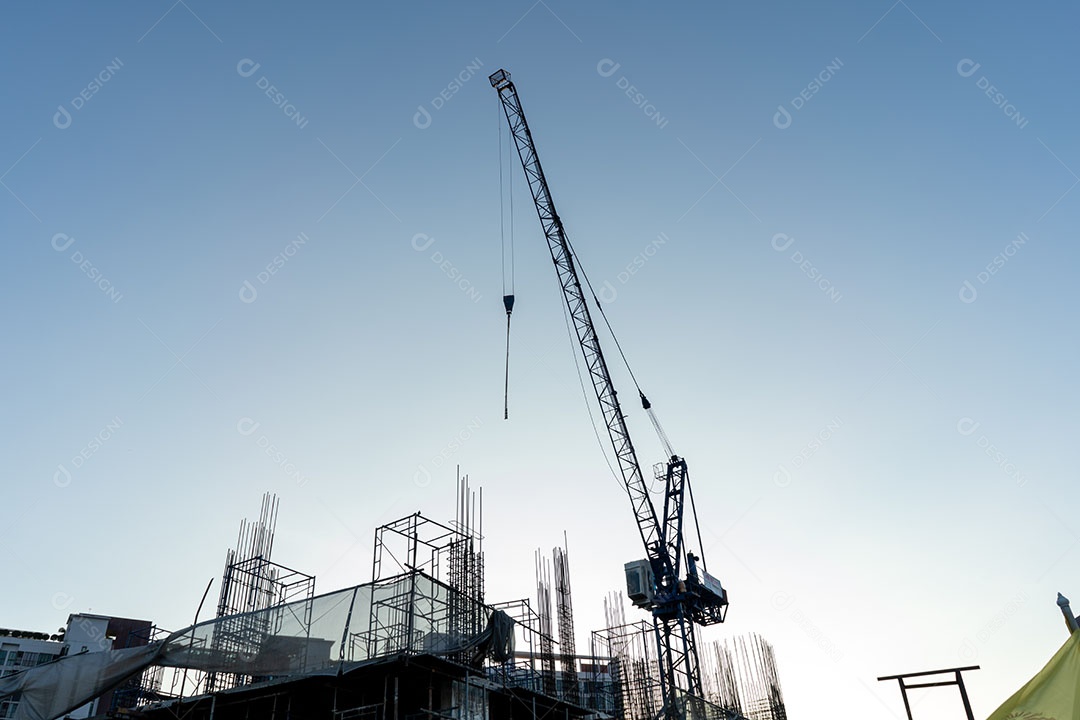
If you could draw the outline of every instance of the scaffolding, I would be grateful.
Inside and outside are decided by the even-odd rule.
[[[563,683],[558,694],[547,695],[536,649],[539,645],[539,616],[527,598],[468,610],[487,619],[479,633],[462,637],[454,630],[461,625],[455,614],[470,602],[459,591],[418,569],[358,586],[246,614],[246,627],[267,629],[253,644],[260,648],[255,654],[240,654],[213,644],[222,627],[237,624],[237,617],[215,618],[169,636],[159,662],[165,665],[166,688],[177,688],[173,675],[201,673],[255,678],[252,688],[259,682],[276,686],[284,679],[316,674],[336,678],[374,660],[434,656],[459,669],[465,679],[454,684],[453,713],[437,715],[446,720],[477,720],[484,715],[479,705],[487,691],[507,692],[518,702],[566,702],[574,718],[612,716],[615,694],[609,677],[595,671],[583,678],[578,702],[569,703]],[[512,619],[517,651],[501,655],[494,651],[493,616],[502,613]],[[189,685],[187,691],[160,693],[150,705],[158,706],[206,695]],[[411,720],[434,720],[434,716],[419,716]],[[365,712],[373,713],[380,708],[370,704]],[[590,669],[600,664],[590,658]]]
[[[654,720],[663,708],[655,629],[649,621],[626,622],[622,593],[611,593],[604,602],[606,628],[592,632],[588,654],[577,655],[566,536],[550,559],[535,552],[536,597],[488,604],[485,596],[481,493],[458,475],[456,517],[445,525],[415,513],[376,528],[371,582],[319,596],[314,595],[314,578],[271,561],[278,508],[277,497],[264,495],[258,521],[242,520],[235,550],[228,550],[216,617],[173,634],[152,627],[134,645],[160,645],[162,650],[136,681],[121,689],[142,708],[179,707],[225,690],[230,698],[277,695],[270,688],[302,678],[333,677],[340,679],[364,666],[387,668],[419,656],[435,660],[456,679],[441,688],[444,695],[433,705],[431,684],[410,690],[428,695],[427,711],[406,715],[405,720],[488,720],[491,714],[558,709],[559,717],[596,720]],[[786,720],[772,648],[758,636],[711,645],[703,663],[704,699],[685,695],[674,699],[688,720]],[[338,720],[388,720],[391,696],[397,720],[398,689],[360,689],[359,703],[333,706]],[[501,693],[496,711],[478,700],[489,692]]]
[[[362,629],[350,633],[346,655],[350,658],[367,658],[388,657],[409,654],[434,654],[466,666],[478,666],[482,659],[470,645],[470,640],[483,633],[490,610],[484,606],[465,609],[469,615],[482,616],[486,619],[474,633],[461,634],[458,614],[471,602],[452,587],[426,575],[421,571],[413,571],[403,575],[379,580],[370,584],[371,595],[366,624],[358,623]],[[363,613],[364,607],[357,607],[353,613]]]
[[[214,650],[244,656],[253,656],[260,651],[259,641],[276,628],[261,624],[269,621],[269,615],[257,612],[275,606],[314,597],[315,577],[273,562],[271,558],[279,504],[276,496],[266,493],[263,497],[258,521],[241,520],[236,547],[227,552],[216,616],[223,620],[215,628],[212,646]],[[211,673],[205,677],[206,692],[255,683],[260,678],[242,674],[222,675]]]
[[[164,668],[157,666],[150,666],[137,676],[117,687],[113,692],[110,711],[134,707],[147,702],[159,701],[163,698],[162,688]],[[145,646],[165,639],[169,633],[154,625],[136,629],[130,632],[124,644],[117,646],[127,648]]]
[[[418,512],[379,527],[375,532],[372,578],[374,582],[416,570],[447,585],[453,591],[446,596],[447,608],[436,607],[434,598],[418,598],[411,594],[386,597],[371,607],[372,632],[366,640],[377,644],[370,651],[376,655],[389,648],[406,646],[414,640],[413,629],[407,624],[412,612],[422,610],[431,615],[445,613],[448,623],[441,644],[451,647],[463,638],[473,636],[482,631],[488,619],[484,599],[484,575],[482,521],[482,494],[472,491],[467,476],[459,476],[457,484],[457,507],[455,520],[448,525],[426,518]],[[462,663],[470,658],[463,654],[451,658]]]
[[[730,641],[713,642],[702,658],[703,699],[684,694],[680,699],[685,717],[712,720],[787,720],[772,646],[759,636],[753,634]],[[609,670],[613,685],[619,691],[613,714],[626,720],[653,720],[663,707],[656,643],[656,631],[652,624],[644,620],[626,624],[622,593],[611,593],[605,600],[606,629],[592,632],[591,648],[594,656],[609,657]]]
[[[592,636],[592,655],[610,657],[614,679],[622,691],[621,704],[622,717],[628,720],[653,720],[663,707],[656,652],[654,629],[647,621],[642,620],[633,623],[611,624],[603,630],[593,631]],[[619,593],[617,605],[610,597],[605,603],[605,611],[609,624],[624,619]]]
[[[494,681],[509,687],[515,687],[538,693],[543,691],[542,673],[538,667],[538,655],[540,631],[540,616],[533,607],[529,598],[494,603],[491,608],[505,613],[514,620],[516,637],[514,656],[500,664],[488,667],[488,676]]]
[[[622,717],[616,713],[620,692],[609,672],[609,657],[573,656],[572,660],[581,662],[581,671],[577,673],[572,684],[566,674],[556,674],[555,693],[547,692],[551,685],[553,668],[548,668],[541,647],[545,644],[541,616],[530,598],[492,604],[489,608],[506,613],[515,622],[515,652],[513,658],[500,663],[489,664],[486,670],[487,678],[499,686],[522,689],[528,692],[553,698],[612,717]]]

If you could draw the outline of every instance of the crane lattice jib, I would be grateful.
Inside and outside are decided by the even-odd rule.
[[[491,84],[498,91],[548,244],[563,292],[617,459],[623,480],[632,504],[642,541],[659,579],[664,576],[674,577],[672,559],[668,556],[656,514],[642,473],[592,320],[575,265],[571,248],[561,220],[555,208],[517,92],[507,73],[501,70],[490,77]]]

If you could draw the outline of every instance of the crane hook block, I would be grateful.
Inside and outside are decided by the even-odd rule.
[[[507,314],[510,315],[513,309],[515,297],[512,293],[509,295],[504,295],[503,300],[504,306]]]
[[[639,393],[642,404],[643,410],[651,410],[651,403],[640,389]]]

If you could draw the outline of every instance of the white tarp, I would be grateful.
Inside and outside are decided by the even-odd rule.
[[[443,654],[471,649],[506,659],[512,652],[512,620],[502,615],[485,630],[463,635],[460,629],[450,627],[451,605],[459,606],[464,600],[448,587],[416,571],[390,580],[346,589],[253,612],[217,618],[177,631],[162,641],[136,648],[76,654],[0,679],[0,700],[19,693],[14,720],[52,720],[77,708],[154,665],[262,678],[287,677],[338,671],[345,665],[377,657],[409,652]]]
[[[17,692],[21,693],[14,718],[18,720],[52,720],[83,705],[151,665],[162,648],[161,642],[149,646],[101,652],[88,652],[65,657],[53,662],[0,679],[0,698]]]

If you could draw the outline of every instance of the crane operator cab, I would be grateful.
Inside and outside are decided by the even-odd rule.
[[[708,625],[723,621],[728,603],[727,593],[718,579],[697,567],[698,557],[691,553],[687,555],[687,574],[685,579],[678,582],[677,593],[684,596],[685,607],[697,623]],[[624,564],[627,594],[634,606],[648,610],[657,609],[656,586],[655,575],[648,560],[642,559]]]

